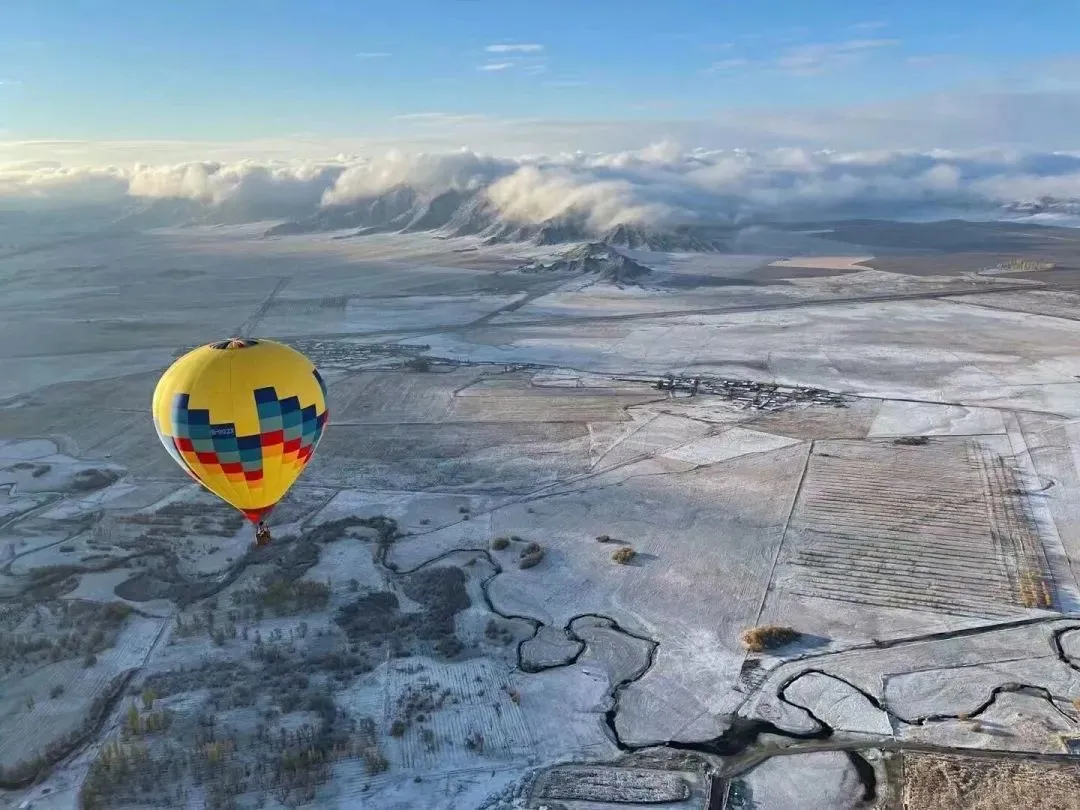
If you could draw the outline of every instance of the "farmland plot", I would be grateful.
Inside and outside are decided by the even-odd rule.
[[[467,368],[427,373],[404,371],[366,371],[350,375],[330,385],[329,394],[333,403],[333,419],[335,423],[392,425],[443,421],[451,407],[455,392],[477,379],[483,372],[475,368]]]
[[[34,757],[50,744],[76,731],[82,724],[92,704],[105,695],[106,690],[117,676],[142,664],[153,645],[163,624],[159,620],[132,619],[118,637],[113,647],[100,654],[95,662],[87,666],[87,660],[71,659],[57,662],[22,677],[6,680],[4,693],[0,699],[0,718],[6,731],[0,738],[0,766],[9,767]]]
[[[911,810],[965,810],[971,806],[989,810],[1012,810],[1023,807],[1039,807],[1048,810],[1080,810],[1080,773],[1075,766],[1033,762],[993,760],[932,754],[910,754],[904,754],[904,773],[903,802]]]
[[[561,766],[550,770],[539,778],[534,793],[543,799],[613,803],[621,805],[681,803],[690,797],[691,789],[685,776],[677,772],[640,769],[625,767],[579,766]]]
[[[481,423],[470,425],[387,425],[378,429],[340,425],[326,435],[304,478],[324,486],[360,486],[389,489],[467,489],[492,492],[528,491],[543,483],[551,483],[586,470],[588,439],[584,425],[557,423]]]
[[[1054,606],[1054,585],[1042,546],[1024,501],[1022,479],[987,440],[936,439],[908,445],[877,441],[858,442],[842,441],[817,443],[785,540],[778,578],[791,593],[870,605],[988,618],[1023,615],[1026,609]]]
[[[647,402],[655,398],[646,392],[638,395],[608,393],[601,389],[560,389],[556,387],[538,388],[498,389],[487,386],[474,386],[461,392],[453,399],[447,418],[454,421],[559,422],[614,422],[627,421],[626,408]]]

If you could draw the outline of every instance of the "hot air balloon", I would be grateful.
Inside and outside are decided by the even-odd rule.
[[[179,358],[162,375],[153,394],[153,418],[158,437],[177,464],[201,485],[244,514],[256,527],[256,545],[265,545],[271,539],[265,519],[305,469],[322,435],[328,420],[325,383],[310,360],[291,347],[271,340],[235,338],[198,347]]]

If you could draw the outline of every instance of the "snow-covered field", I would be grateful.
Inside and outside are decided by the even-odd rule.
[[[781,259],[770,263],[770,267],[782,267],[805,268],[833,270],[860,270],[865,269],[861,264],[873,258],[872,254],[861,256],[799,256]]]
[[[91,664],[69,649],[0,680],[0,758],[7,766],[75,729],[111,677],[133,669],[136,694],[145,678],[195,670],[162,704],[176,714],[168,733],[184,745],[215,700],[246,734],[260,722],[288,731],[319,716],[305,702],[329,694],[359,751],[336,759],[315,806],[506,810],[543,805],[529,790],[535,773],[558,763],[607,763],[655,774],[647,747],[673,742],[726,753],[721,769],[761,744],[801,746],[791,733],[963,747],[1053,752],[1080,729],[1080,643],[1069,618],[1080,603],[1080,329],[1069,290],[948,271],[947,256],[934,276],[864,269],[875,248],[827,241],[822,234],[747,229],[730,255],[631,253],[655,271],[642,287],[501,272],[559,250],[410,236],[257,238],[260,229],[192,227],[55,247],[0,261],[0,639],[33,659],[36,633],[58,639],[59,627],[26,625],[31,605],[122,603],[137,610]],[[192,484],[160,449],[146,410],[156,378],[178,349],[240,332],[294,340],[328,369],[332,423],[309,470],[279,511],[272,548],[249,555],[249,529]],[[844,753],[823,751],[766,760],[731,784],[759,808],[858,807],[867,777]],[[845,404],[799,404],[782,411],[652,385],[665,374],[817,387],[848,394]],[[121,701],[55,774],[18,800],[54,786],[53,808],[69,807],[101,744],[117,735],[128,703]],[[748,653],[739,633],[770,622],[802,632],[789,647]],[[449,695],[434,708],[422,696],[433,682]],[[326,594],[301,605],[296,584]],[[875,759],[873,779],[892,779]],[[249,678],[260,694],[244,705]]]

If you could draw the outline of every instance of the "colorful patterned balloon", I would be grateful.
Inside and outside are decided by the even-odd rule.
[[[261,522],[302,473],[324,432],[328,417],[325,383],[309,359],[291,347],[271,340],[237,338],[200,347],[179,358],[161,377],[153,395],[153,417],[158,436],[173,459],[201,485],[237,509],[254,523]]]

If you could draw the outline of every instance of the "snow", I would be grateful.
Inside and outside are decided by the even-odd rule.
[[[83,599],[101,602],[111,602],[119,600],[114,591],[116,586],[130,578],[132,574],[131,570],[124,568],[113,569],[115,570],[93,573],[87,573],[81,576],[77,588],[64,596],[69,599]]]
[[[27,358],[0,358],[0,400],[31,392],[42,387],[60,382],[88,381],[165,368],[172,360],[172,349],[139,349],[105,352],[89,350],[85,353]]]
[[[246,321],[254,332],[320,343],[328,362],[340,350],[330,388],[339,413],[303,482],[320,484],[297,501],[279,530],[291,534],[346,516],[391,516],[401,531],[387,559],[407,572],[445,554],[441,564],[466,566],[472,607],[456,616],[459,636],[479,642],[466,660],[390,659],[340,692],[341,705],[377,720],[392,769],[376,779],[343,762],[320,798],[346,806],[479,809],[493,792],[524,805],[514,793],[528,771],[558,762],[610,762],[619,755],[604,721],[610,708],[623,741],[705,740],[725,732],[736,712],[803,733],[816,729],[808,714],[778,700],[778,690],[842,732],[977,747],[1049,750],[1070,726],[1068,699],[1080,693],[1076,671],[1056,658],[1049,633],[1068,624],[1050,611],[1013,610],[1033,624],[993,629],[990,619],[795,593],[789,555],[800,541],[796,503],[811,452],[836,452],[830,444],[905,436],[970,437],[1019,468],[1038,541],[1049,562],[1061,611],[1080,607],[1073,562],[1080,558],[1080,322],[1071,317],[1075,294],[1047,289],[1005,293],[962,273],[916,276],[857,268],[874,250],[760,228],[742,232],[737,248],[758,253],[708,255],[630,253],[656,269],[646,288],[548,281],[497,272],[531,256],[549,257],[560,249],[509,245],[455,254],[476,241],[406,237],[252,239],[257,229],[178,230],[47,250],[1,265],[20,271],[3,304],[0,411],[0,548],[20,555],[3,572],[4,593],[20,588],[31,571],[80,559],[87,550],[83,522],[98,512],[119,543],[118,517],[151,506],[163,496],[203,504],[158,446],[144,409],[155,379],[178,347],[227,334]],[[5,740],[43,740],[76,714],[107,674],[142,665],[155,672],[198,661],[237,660],[249,652],[239,641],[214,648],[204,636],[168,639],[167,619],[133,618],[116,647],[87,670],[58,665],[40,676],[71,681],[66,701],[4,723]],[[775,757],[745,776],[757,807],[853,808],[862,792],[843,753]],[[675,398],[648,387],[650,378],[669,373],[700,373],[828,388],[861,397],[844,410],[741,411],[713,397]],[[363,591],[387,588],[393,575],[375,566],[371,538],[360,531],[320,546],[320,561],[303,576],[333,583],[328,613],[261,621],[260,631],[333,626],[333,612]],[[440,750],[428,751],[417,727],[391,738],[387,706],[422,674],[452,686],[462,697],[429,723]],[[183,575],[219,575],[250,542],[243,529],[229,538],[192,533],[193,549],[177,551]],[[900,716],[969,711],[1002,684],[1021,681],[1052,691],[1055,705],[1033,694],[1002,694],[975,724],[943,719],[915,727],[890,719],[857,690],[874,695]],[[763,657],[760,675],[744,677],[740,630],[773,621],[798,627],[804,642]],[[393,369],[415,350],[376,357],[361,347],[373,343],[418,346],[429,358],[493,364],[423,373]],[[85,573],[65,598],[104,601],[138,568]],[[488,594],[497,610],[544,623],[521,652],[544,672],[516,671],[517,643],[532,633],[533,621],[496,619],[486,608],[478,584],[489,575]],[[541,564],[521,570],[517,548],[490,550],[492,537],[516,534],[546,550]],[[73,475],[85,469],[112,469],[122,480],[92,492],[72,492]],[[858,296],[921,295],[977,283],[979,292],[957,298],[859,301]],[[220,281],[222,306],[171,306]],[[3,684],[5,716],[41,680]],[[219,595],[223,604],[267,569],[256,564]],[[616,564],[604,533],[639,552],[631,565]],[[605,616],[658,645],[646,672],[651,646],[584,614]],[[823,277],[781,280],[783,267],[821,268]],[[78,259],[79,284],[59,285],[54,272]],[[75,765],[56,776],[56,795],[72,796]],[[483,638],[489,620],[508,627],[510,643]],[[462,744],[473,729],[491,743],[480,753]],[[161,600],[138,606],[166,618],[177,606]],[[1073,656],[1080,643],[1067,633],[1064,652]],[[870,512],[860,538],[879,524]]]
[[[864,695],[841,681],[811,672],[795,681],[785,693],[786,698],[797,705],[813,707],[814,714],[837,731],[847,731],[888,736],[892,734],[888,716],[869,702]]]
[[[520,362],[524,357],[536,363],[602,372],[634,372],[660,375],[673,372],[696,372],[809,385],[872,396],[988,407],[1040,410],[1078,417],[1080,354],[1069,347],[1080,345],[1080,322],[1049,319],[1034,320],[1023,314],[929,300],[806,306],[794,309],[625,320],[589,319],[581,323],[496,327],[492,324],[469,331],[424,335],[415,339],[431,345],[432,355],[474,362]]]
[[[802,810],[855,810],[862,805],[862,789],[853,766],[843,752],[821,752],[790,756],[776,757],[765,762],[740,780],[745,786],[745,791],[752,799],[752,806],[757,810],[789,810],[796,807]]]
[[[384,664],[357,683],[338,701],[359,716],[372,716],[387,728],[390,721],[386,711],[407,686],[430,682],[449,688],[454,700],[432,714],[429,721],[411,724],[401,738],[390,738],[384,750],[392,765],[388,773],[373,777],[357,773],[352,765],[341,765],[333,789],[343,800],[360,798],[379,807],[447,808],[450,797],[460,801],[456,785],[464,784],[468,795],[480,800],[473,807],[501,786],[490,781],[491,771],[502,772],[501,784],[506,784],[537,762],[611,756],[617,753],[603,733],[601,719],[606,693],[606,679],[588,676],[578,666],[522,677],[493,662],[478,660],[452,665],[426,658],[414,658],[406,666],[399,662]],[[478,733],[484,740],[482,750],[464,745],[467,736]],[[433,741],[425,744],[418,729],[425,727],[433,731]],[[431,789],[431,785],[455,785],[448,793]],[[510,699],[508,689],[518,694],[518,703]],[[563,707],[559,713],[551,712],[553,704]]]
[[[963,678],[946,677],[955,673],[943,668],[921,669],[913,672],[890,675],[885,680],[885,697],[897,713],[906,718],[913,718],[938,713],[954,715],[970,714],[990,697],[991,690],[1003,684],[1031,684],[1046,689],[1066,702],[1066,697],[1077,694],[1080,689],[1080,674],[1055,658],[1044,656],[1036,659],[1026,658],[973,665],[962,668]]]
[[[113,507],[112,502],[129,498],[139,492],[141,488],[135,484],[124,482],[119,482],[110,486],[81,498],[67,498],[53,508],[43,512],[40,516],[48,520],[62,520],[75,518],[89,514],[98,509]]]
[[[0,462],[37,460],[41,461],[48,460],[57,455],[58,449],[53,441],[45,439],[32,439],[28,440],[0,440]]]
[[[583,648],[581,644],[567,637],[565,633],[558,629],[546,625],[541,627],[535,636],[523,644],[521,648],[522,663],[529,667],[539,669],[565,664],[579,654]]]
[[[882,404],[870,428],[868,437],[1001,434],[1005,432],[1001,412],[991,409],[917,402],[887,401]]]
[[[417,331],[440,327],[450,327],[465,324],[509,306],[523,299],[521,295],[470,295],[459,296],[418,296],[369,298],[363,297],[349,298],[337,319],[328,320],[329,313],[323,315],[322,331],[360,335],[392,331]],[[280,301],[281,314],[271,314],[263,321],[263,328],[277,335],[304,335],[311,332],[311,318],[305,316],[303,307],[291,305],[287,298]]]
[[[740,428],[733,428],[715,436],[711,436],[688,443],[663,453],[664,457],[687,462],[696,465],[704,465],[713,464],[748,454],[766,452],[799,443],[796,439]]]

